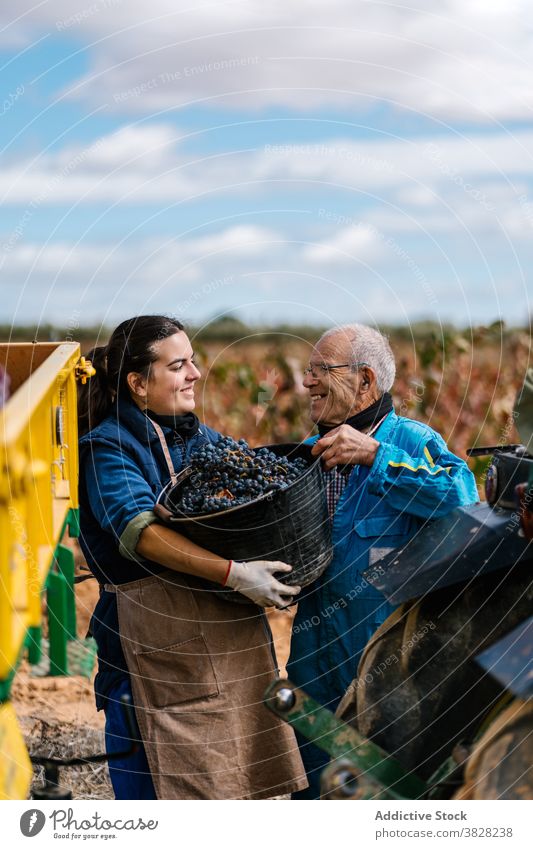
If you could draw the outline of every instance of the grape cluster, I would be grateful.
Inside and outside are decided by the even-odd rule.
[[[187,514],[203,514],[219,511],[247,503],[267,493],[285,489],[299,477],[308,467],[306,461],[300,457],[290,461],[287,457],[280,457],[264,447],[254,451],[243,438],[237,442],[230,437],[223,437],[215,444],[208,443],[202,446],[193,453],[190,460],[191,474],[181,489],[180,512]]]

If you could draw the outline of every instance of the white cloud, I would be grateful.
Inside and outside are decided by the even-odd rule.
[[[96,267],[100,262],[104,261],[108,251],[100,245],[76,246],[60,242],[44,245],[33,243],[19,245],[4,258],[3,269],[7,275],[16,274],[27,274],[34,272],[37,264],[36,276],[56,275],[62,271],[70,273],[81,273],[86,275],[89,269]]]
[[[235,289],[235,282],[244,274],[265,266],[277,251],[277,243],[282,242],[282,236],[271,229],[255,226],[234,226],[210,235],[168,240],[149,239],[127,242],[119,246],[96,243],[70,244],[64,242],[44,245],[36,243],[16,244],[3,257],[2,265],[3,289],[2,311],[6,319],[23,323],[53,316],[53,321],[67,323],[71,314],[77,310],[85,322],[100,321],[107,315],[123,315],[156,308],[197,316],[219,289],[226,294]],[[222,284],[210,286],[209,282],[222,280]]]
[[[121,245],[94,243],[18,244],[3,258],[2,311],[4,319],[22,323],[45,320],[68,324],[74,314],[85,323],[102,321],[112,323],[132,314],[156,310],[172,312],[191,322],[203,321],[218,313],[237,308],[247,320],[327,322],[354,319],[399,322],[428,315],[440,320],[473,321],[493,320],[502,310],[509,320],[522,320],[529,308],[523,272],[528,266],[528,256],[514,257],[512,247],[477,253],[475,244],[468,249],[468,235],[442,242],[428,252],[428,242],[416,243],[406,237],[393,239],[369,227],[343,227],[328,236],[324,227],[315,245],[305,245],[270,227],[237,225],[209,234],[163,241],[157,238],[128,241]],[[514,297],[508,298],[509,288],[500,283],[503,266],[506,280],[515,279]],[[487,280],[468,272],[472,257]]]
[[[128,125],[84,147],[79,146],[41,155],[32,160],[20,157],[7,162],[0,173],[0,196],[4,204],[29,204],[32,200],[42,206],[48,204],[105,201],[127,204],[179,200],[198,196],[204,192],[219,193],[239,191],[243,194],[279,190],[280,182],[287,181],[293,192],[304,191],[314,183],[325,192],[336,187],[363,192],[379,201],[394,189],[399,203],[421,209],[442,191],[476,195],[481,181],[494,180],[503,181],[533,177],[533,130],[475,134],[469,137],[438,135],[407,140],[353,141],[335,137],[310,145],[267,145],[254,151],[199,155],[189,153],[181,132],[167,124]]]
[[[257,256],[258,252],[272,249],[270,242],[282,241],[282,236],[265,228],[249,225],[239,225],[218,233],[198,238],[191,243],[193,247],[192,256],[201,256],[213,254],[224,251],[229,251],[238,256]]]
[[[214,258],[225,253],[231,260],[242,258],[256,260],[266,253],[272,254],[272,244],[284,242],[282,235],[265,227],[238,225],[209,235],[163,241],[156,239],[145,239],[132,245],[128,243],[118,247],[95,243],[78,245],[56,242],[43,245],[32,243],[16,245],[3,256],[3,270],[7,274],[13,271],[42,274],[61,273],[66,267],[71,271],[84,271],[86,279],[104,264],[114,263],[114,269],[124,273],[128,270],[143,268],[143,277],[149,280],[153,272],[152,259],[163,254],[167,269],[172,269],[171,275],[180,274],[186,264]]]
[[[179,168],[183,163],[183,157],[178,157],[176,150],[180,136],[174,128],[164,125],[142,125],[125,127],[85,146],[69,146],[57,152],[40,154],[32,159],[14,159],[1,170],[0,177],[0,195],[5,203],[35,204],[40,206],[88,201],[135,202],[182,198],[195,191],[194,185]]]
[[[118,168],[126,164],[147,172],[158,172],[172,163],[172,153],[176,148],[179,138],[175,130],[167,125],[152,123],[138,126],[127,125],[115,132],[103,137],[89,147],[84,161],[89,168],[102,171]],[[79,153],[78,148],[66,148],[60,155],[58,164],[64,167],[74,160]]]
[[[258,0],[190,4],[189,0],[114,0],[74,0],[56,0],[35,6],[28,0],[5,0],[0,11],[4,40],[30,41],[47,31],[88,45],[89,70],[68,89],[71,97],[106,104],[113,109],[142,114],[204,102],[224,108],[244,107],[255,109],[283,105],[294,111],[346,105],[368,108],[381,99],[397,108],[404,108],[450,120],[488,121],[524,117],[533,107],[531,76],[532,21],[529,4],[521,0],[444,0],[439,4],[426,0],[410,3],[410,7],[349,0],[272,0],[267,4]],[[12,24],[25,10],[32,13]]]
[[[356,260],[365,262],[376,257],[378,241],[374,230],[365,224],[342,229],[332,238],[307,247],[303,250],[303,258],[311,262],[333,266],[337,264],[352,263]]]

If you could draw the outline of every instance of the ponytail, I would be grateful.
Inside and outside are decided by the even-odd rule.
[[[151,366],[157,359],[156,343],[184,329],[183,325],[176,319],[158,315],[146,315],[135,317],[122,322],[113,332],[107,346],[96,346],[87,355],[96,371],[95,375],[79,388],[78,404],[79,434],[83,435],[94,428],[110,414],[114,402],[117,396],[127,396],[129,392],[127,381],[128,373],[135,372],[147,377]]]
[[[96,346],[87,353],[87,358],[91,361],[96,373],[86,383],[79,386],[78,395],[78,426],[80,436],[91,430],[107,416],[110,411],[112,400],[112,393],[109,386],[106,366],[107,352],[107,346]]]

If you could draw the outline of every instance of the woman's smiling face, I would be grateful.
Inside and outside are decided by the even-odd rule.
[[[154,350],[157,355],[156,361],[151,364],[147,379],[132,372],[128,376],[128,382],[135,401],[138,405],[159,415],[182,415],[195,409],[194,384],[201,375],[194,362],[194,353],[189,339],[184,331],[179,331],[164,339],[154,343]]]

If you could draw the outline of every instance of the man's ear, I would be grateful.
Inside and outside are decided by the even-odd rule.
[[[360,385],[360,393],[365,394],[374,391],[376,378],[375,379],[375,374],[372,368],[368,366],[363,366],[360,371],[361,378]]]
[[[145,398],[147,393],[146,390],[146,379],[139,373],[133,372],[129,372],[126,379],[129,387],[133,394],[141,398]]]

